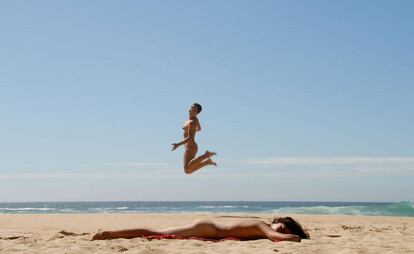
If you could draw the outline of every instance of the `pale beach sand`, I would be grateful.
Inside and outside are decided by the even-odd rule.
[[[227,214],[192,214],[80,214],[0,215],[0,253],[54,253],[138,253],[142,254],[193,253],[238,253],[333,253],[414,253],[414,218],[410,217],[339,216],[313,215],[290,215],[299,221],[304,227],[309,229],[311,240],[303,240],[299,243],[291,242],[272,242],[266,239],[250,241],[233,241],[213,242],[194,240],[149,240],[138,238],[128,240],[124,239],[101,241],[90,241],[91,234],[98,229],[117,229],[132,228],[136,226],[144,226],[158,228],[189,223],[196,219],[209,219],[222,223],[226,223],[241,219],[257,218],[268,221],[275,215]]]

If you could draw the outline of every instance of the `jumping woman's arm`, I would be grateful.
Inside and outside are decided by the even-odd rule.
[[[272,229],[267,225],[264,224],[260,226],[260,227],[264,234],[268,239],[276,242],[279,241],[289,241],[300,242],[301,240],[302,239],[298,236],[293,234],[285,234],[277,232]]]
[[[201,131],[201,126],[199,122],[198,118],[196,118],[196,131]]]
[[[187,129],[186,138],[182,141],[178,143],[173,143],[172,146],[173,146],[172,149],[173,151],[178,147],[187,143],[191,140],[194,140],[195,135],[195,131],[194,131],[196,127],[195,125],[196,125],[194,121],[192,121],[189,123],[189,127]]]

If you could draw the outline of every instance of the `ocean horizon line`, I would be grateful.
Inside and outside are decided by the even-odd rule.
[[[328,200],[270,200],[47,200],[43,201],[39,200],[37,201],[0,201],[0,205],[2,203],[72,203],[76,202],[76,203],[99,202],[253,202],[251,203],[258,202],[286,202],[309,203],[319,203],[323,202],[328,203],[389,203],[410,202],[414,202],[414,201],[410,200],[386,201],[357,201],[349,200],[351,201]]]
[[[61,214],[80,213],[242,213],[251,214],[256,213],[299,214],[354,215],[403,216],[414,217],[414,205],[412,201],[390,202],[336,202],[316,201],[312,202],[308,201],[87,201],[75,202],[0,202],[0,214],[46,214],[57,213]]]

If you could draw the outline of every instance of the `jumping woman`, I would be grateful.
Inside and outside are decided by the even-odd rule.
[[[186,174],[190,174],[208,165],[212,165],[217,166],[217,164],[209,158],[217,153],[207,151],[202,155],[196,158],[196,156],[198,149],[197,143],[195,141],[195,136],[196,132],[201,130],[201,128],[197,115],[201,112],[202,108],[200,104],[194,103],[191,107],[189,111],[189,117],[185,122],[183,127],[184,133],[184,140],[178,143],[172,143],[172,151],[173,151],[180,146],[183,145],[185,146],[184,159],[184,171]]]

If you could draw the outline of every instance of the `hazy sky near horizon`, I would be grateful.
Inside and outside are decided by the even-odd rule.
[[[187,1],[0,1],[0,113],[2,118],[0,126],[0,201],[147,200],[212,200],[391,201],[414,200],[414,28],[414,1]],[[170,144],[182,140],[182,125],[192,102],[198,102],[204,106],[199,118],[203,129],[197,137],[200,152],[209,149],[217,152],[218,168],[210,167],[186,176],[182,169],[183,148],[170,152]]]

